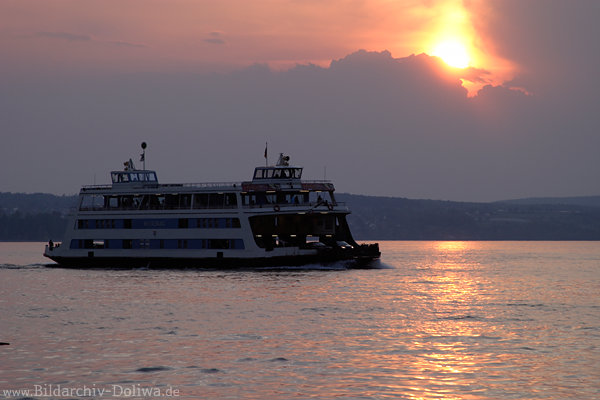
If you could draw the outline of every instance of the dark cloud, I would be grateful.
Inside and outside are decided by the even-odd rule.
[[[34,36],[39,37],[57,39],[69,41],[92,41],[92,37],[88,35],[76,34],[64,32],[37,32]]]
[[[519,69],[519,75],[514,83],[535,92],[546,93],[553,91],[580,91],[598,82],[594,77],[600,67],[600,23],[600,3],[596,0],[579,0],[574,2],[561,0],[538,1],[504,0],[491,2],[483,1],[471,1],[464,3],[473,8],[473,14],[477,16],[473,21],[481,38],[492,51],[502,57],[515,63]]]
[[[600,178],[599,138],[600,116],[595,110],[598,103],[580,104],[577,99],[528,94],[506,87],[487,86],[472,99],[461,85],[460,76],[449,74],[439,59],[422,54],[396,59],[388,52],[359,51],[333,62],[327,68],[306,64],[278,73],[261,64],[235,72],[216,74],[136,74],[44,80],[1,81],[0,104],[5,135],[0,152],[0,178],[6,191],[26,191],[75,192],[81,184],[106,182],[107,172],[137,153],[140,141],[148,141],[147,166],[158,170],[160,179],[166,182],[240,180],[249,179],[253,167],[263,162],[264,141],[268,141],[272,161],[278,151],[291,154],[293,163],[304,165],[307,178],[320,179],[326,173],[342,192],[456,200],[494,200],[529,196],[598,194]],[[19,165],[19,174],[15,176],[13,165]]]
[[[106,43],[117,46],[121,47],[125,47],[142,48],[147,47],[146,45],[142,44],[134,43],[123,41],[109,41],[111,42],[106,42]]]
[[[96,39],[89,35],[81,34],[77,34],[65,32],[38,32],[33,36],[40,38],[46,38],[62,40],[72,42],[91,42],[111,45],[121,47],[133,47],[137,48],[146,47],[145,45],[141,44],[124,41],[105,41]]]
[[[209,33],[209,37],[204,39],[204,42],[212,44],[221,45],[226,43],[224,39],[223,40],[222,33],[214,31],[216,32],[211,32]]]

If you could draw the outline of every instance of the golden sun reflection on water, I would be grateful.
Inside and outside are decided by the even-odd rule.
[[[478,265],[471,260],[467,261],[469,254],[477,250],[478,244],[473,242],[448,241],[432,243],[430,263],[424,265],[421,276],[414,283],[414,289],[422,294],[422,305],[425,312],[421,317],[412,319],[411,331],[413,339],[408,344],[408,350],[411,354],[409,371],[413,371],[417,385],[412,384],[409,389],[416,394],[408,397],[415,400],[438,399],[478,399],[477,374],[484,366],[494,362],[489,354],[477,352],[473,348],[489,329],[484,317],[479,310],[473,307],[487,283],[477,276]],[[466,392],[459,397],[452,396],[457,390]]]
[[[474,247],[474,242],[456,241],[443,241],[439,242],[434,242],[434,248],[439,252],[449,252],[464,251],[473,247]]]

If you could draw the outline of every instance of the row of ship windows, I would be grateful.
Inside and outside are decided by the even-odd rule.
[[[240,249],[245,249],[243,239],[109,239],[111,240],[72,239],[70,245],[70,249]]]
[[[239,218],[154,218],[150,219],[77,219],[77,229],[178,229],[195,228],[214,229],[237,228],[241,227]]]
[[[235,193],[199,193],[195,194],[187,193],[182,194],[175,194],[113,195],[86,194],[81,198],[80,210],[153,210],[176,209],[201,209],[214,208],[218,209],[227,208],[237,208],[237,198]]]

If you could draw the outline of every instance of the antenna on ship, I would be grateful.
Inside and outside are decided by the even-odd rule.
[[[143,164],[143,170],[146,170],[145,165],[145,150],[147,147],[146,141],[141,143],[141,147],[143,151],[143,152],[140,156],[140,160]]]

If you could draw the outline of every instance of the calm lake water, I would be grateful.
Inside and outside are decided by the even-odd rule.
[[[196,399],[600,399],[600,242],[389,242],[382,242],[382,262],[378,269],[348,270],[344,267],[239,271],[175,270],[74,270],[43,267],[42,243],[0,243],[0,341],[11,343],[0,347],[0,398],[68,399],[165,398]]]

